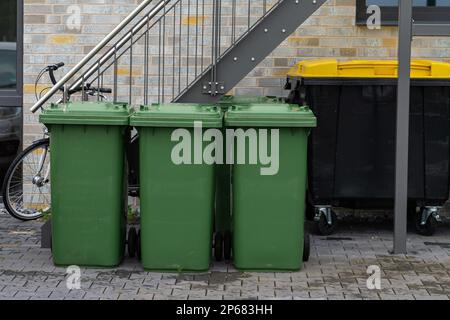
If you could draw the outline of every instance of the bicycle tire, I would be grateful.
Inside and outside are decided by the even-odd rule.
[[[9,201],[10,197],[8,196],[8,192],[10,181],[17,167],[27,155],[33,151],[38,148],[42,148],[44,146],[49,146],[49,138],[44,138],[46,139],[41,139],[36,141],[31,145],[25,149],[17,156],[9,167],[5,176],[2,188],[2,194],[4,206],[7,212],[13,217],[20,220],[24,221],[28,221],[35,220],[41,218],[44,214],[37,215],[30,217],[21,214],[15,210],[11,205]]]

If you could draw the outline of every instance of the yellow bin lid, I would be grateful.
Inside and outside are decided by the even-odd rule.
[[[344,62],[340,62],[335,59],[308,60],[297,63],[288,73],[288,78],[334,78],[338,77],[345,78],[397,78],[398,74],[398,62],[393,60],[357,60]],[[413,60],[411,64],[411,78],[445,79],[446,78],[450,79],[450,64],[428,60]]]

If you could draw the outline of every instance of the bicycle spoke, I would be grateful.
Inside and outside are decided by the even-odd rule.
[[[7,200],[11,209],[15,211],[15,216],[27,219],[32,219],[40,216],[44,213],[50,211],[50,185],[49,181],[50,155],[48,146],[42,144],[33,149],[26,154],[22,156],[21,160],[15,167],[9,178],[7,185],[8,190],[7,195]]]

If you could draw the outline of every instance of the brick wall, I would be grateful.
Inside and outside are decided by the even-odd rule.
[[[29,113],[28,108],[34,101],[34,83],[37,73],[47,64],[63,61],[67,64],[64,71],[76,63],[129,13],[141,1],[133,0],[25,0],[24,69],[24,145],[28,144],[42,133],[42,126],[37,123],[37,116]],[[369,30],[365,27],[355,26],[355,0],[329,0],[325,5],[243,80],[234,90],[234,94],[271,95],[282,95],[285,75],[290,66],[299,60],[331,57],[341,59],[392,59],[396,57],[397,29],[393,27],[384,27],[380,30]],[[417,37],[413,43],[413,56],[417,58],[436,59],[450,62],[450,38],[435,38]],[[70,16],[68,9],[76,4],[81,10],[81,29],[70,29],[67,23]],[[203,20],[188,19],[188,24],[198,23]],[[244,8],[248,1],[239,1]],[[39,85],[39,91],[45,88],[45,85]]]

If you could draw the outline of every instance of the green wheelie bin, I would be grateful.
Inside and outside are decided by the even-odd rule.
[[[40,115],[40,121],[46,125],[50,133],[51,165],[51,190],[52,246],[53,260],[56,265],[72,265],[106,267],[118,266],[122,262],[125,245],[126,211],[125,147],[129,137],[129,107],[125,104],[75,102],[64,104],[54,104]]]
[[[204,161],[203,153],[213,143],[203,139],[203,133],[209,129],[214,129],[218,133],[223,124],[223,116],[220,108],[213,106],[206,106],[191,104],[162,104],[158,105],[143,106],[131,117],[130,124],[139,131],[141,219],[141,257],[144,268],[148,270],[173,271],[204,271],[209,269],[212,245],[212,232],[214,208],[215,164]]]
[[[231,260],[231,246],[232,242],[231,231],[231,166],[228,164],[218,164],[216,170],[215,224],[214,251],[214,256],[216,261],[220,261],[224,258],[226,260]],[[233,105],[241,105],[258,103],[271,105],[284,103],[284,99],[271,96],[255,96],[245,95],[237,96],[227,95],[220,98],[219,105],[224,113]],[[226,151],[224,148],[224,154]]]
[[[248,105],[237,105],[230,108],[225,117],[226,129],[234,129],[234,163],[232,169],[232,189],[233,209],[232,213],[233,251],[234,264],[238,269],[270,271],[275,270],[300,270],[304,259],[305,242],[304,221],[307,162],[307,143],[310,130],[316,126],[316,118],[309,108],[296,105],[283,105],[252,104]]]

